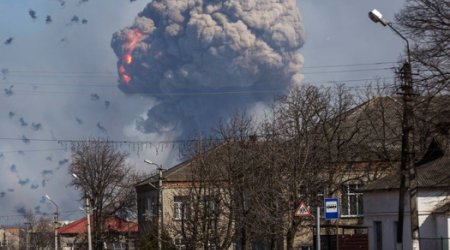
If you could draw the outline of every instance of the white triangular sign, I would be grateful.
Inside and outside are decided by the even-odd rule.
[[[311,214],[308,208],[304,202],[302,201],[299,206],[295,211],[294,217],[295,216],[301,217],[304,216],[311,216]]]

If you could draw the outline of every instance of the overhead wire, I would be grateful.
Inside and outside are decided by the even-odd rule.
[[[38,149],[22,150],[5,151],[0,151],[0,154],[17,153],[26,152],[28,153],[31,152],[43,152],[52,151],[67,150],[63,148],[54,148],[52,149]]]

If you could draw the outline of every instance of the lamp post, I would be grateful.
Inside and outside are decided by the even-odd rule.
[[[45,197],[48,200],[55,206],[56,210],[54,214],[54,230],[55,250],[59,249],[58,248],[58,238],[57,225],[58,221],[59,209],[58,205],[52,200],[48,194],[46,194]]]
[[[163,217],[162,212],[163,208],[162,193],[162,183],[163,177],[162,170],[163,170],[162,166],[148,160],[144,160],[145,163],[156,166],[159,173],[158,184],[158,219],[159,219],[158,223],[157,234],[157,238],[158,250],[162,250],[162,237]]]
[[[86,220],[87,226],[86,224],[87,229],[88,241],[88,250],[92,250],[92,244],[91,229],[91,225],[90,220],[91,210],[90,205],[89,198],[86,192],[85,193],[84,195],[85,199],[85,206]],[[80,178],[74,173],[72,173],[72,176],[76,179],[80,181]]]
[[[30,250],[30,236],[31,224],[30,222],[26,222],[25,224],[26,230],[25,228],[26,232],[26,250]]]
[[[404,200],[406,192],[409,187],[410,197],[410,211],[411,225],[412,249],[416,250],[420,250],[419,241],[419,230],[417,204],[417,192],[415,180],[414,152],[413,145],[410,141],[413,130],[413,124],[412,120],[413,114],[413,110],[411,104],[414,95],[413,90],[413,84],[411,66],[411,57],[408,39],[399,32],[392,24],[392,23],[383,18],[382,14],[378,10],[374,9],[368,13],[370,20],[376,23],[380,23],[384,26],[388,26],[392,30],[405,41],[407,52],[407,60],[401,69],[403,78],[403,82],[401,87],[403,100],[402,129],[401,161],[400,168],[399,206],[398,211],[397,238],[397,249],[403,249],[403,235],[404,213]]]

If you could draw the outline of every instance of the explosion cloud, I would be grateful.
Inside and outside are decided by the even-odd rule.
[[[138,121],[138,128],[145,133],[158,133],[169,130],[181,129],[185,132],[211,125],[214,119],[236,108],[246,107],[271,96],[256,93],[276,91],[280,93],[290,86],[300,84],[302,78],[300,71],[304,59],[298,51],[304,41],[304,34],[300,16],[294,0],[154,0],[139,14],[132,26],[115,33],[112,39],[111,45],[119,60],[117,64],[121,89],[127,93],[154,94],[160,103],[149,110],[147,116]],[[252,95],[230,94],[245,92]]]

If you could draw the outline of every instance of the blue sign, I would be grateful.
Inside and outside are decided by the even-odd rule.
[[[325,219],[338,219],[339,217],[339,213],[338,198],[325,198],[324,201],[324,215]]]

